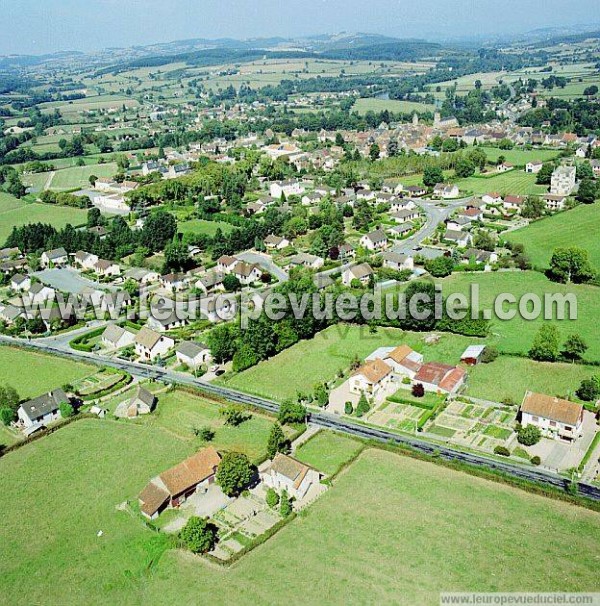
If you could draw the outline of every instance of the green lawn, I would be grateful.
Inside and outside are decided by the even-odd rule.
[[[596,270],[600,272],[600,202],[589,205],[581,205],[571,210],[554,215],[535,222],[524,228],[510,233],[506,238],[512,242],[522,243],[534,266],[542,268],[548,268],[554,248],[568,246],[580,246],[589,252],[591,261]]]
[[[509,398],[520,405],[527,390],[565,398],[574,399],[574,393],[583,379],[589,378],[593,375],[598,374],[599,367],[565,363],[542,363],[523,358],[502,356],[490,364],[481,364],[469,369],[467,394],[471,396],[496,401],[500,401]]]
[[[352,459],[363,447],[362,443],[342,435],[326,431],[321,431],[298,448],[295,453],[295,458],[328,475],[336,474],[343,465]]]
[[[298,518],[227,571],[213,567],[183,552],[164,551],[165,541],[116,506],[135,495],[152,476],[190,453],[184,442],[149,427],[86,419],[0,459],[0,506],[3,513],[0,588],[8,604],[164,604],[168,602],[226,604],[302,603],[307,604],[394,603],[410,605],[438,603],[440,591],[595,591],[597,587],[597,546],[600,539],[600,514],[426,463],[375,450],[366,451],[303,516]],[[548,528],[552,528],[552,540],[548,540]]]
[[[107,163],[105,164],[95,164],[83,166],[78,166],[57,170],[51,184],[51,190],[69,190],[79,188],[90,188],[89,176],[94,175],[97,177],[111,177],[119,171],[115,163]]]
[[[468,294],[472,284],[479,287],[480,308],[492,310],[495,297],[501,293],[509,293],[514,295],[518,301],[525,293],[535,294],[543,301],[545,294],[574,294],[577,299],[577,320],[555,321],[563,341],[571,334],[578,333],[583,336],[589,346],[585,359],[592,361],[600,361],[600,331],[596,330],[600,296],[598,287],[583,285],[563,285],[549,281],[543,274],[532,271],[525,272],[459,273],[440,281],[443,286],[443,294],[446,296],[453,292]],[[545,320],[541,318],[534,320],[525,320],[517,313],[516,317],[508,321],[501,321],[494,316],[491,325],[491,340],[497,343],[501,350],[508,353],[526,353],[530,348],[536,333]],[[506,305],[506,309],[518,309],[516,305]]]
[[[53,389],[78,380],[97,372],[97,367],[69,360],[61,357],[44,355],[33,351],[4,346],[0,346],[0,384],[9,384],[16,388],[21,398],[28,398],[35,397]]]
[[[198,448],[202,446],[201,441],[193,435],[193,428],[211,427],[215,432],[215,436],[211,444],[220,450],[244,452],[252,460],[257,461],[265,456],[268,438],[274,419],[253,412],[251,419],[236,427],[227,426],[220,415],[221,405],[207,399],[178,390],[169,392],[158,394],[158,404],[155,412],[136,421],[160,430],[180,439],[194,444]],[[121,400],[126,398],[116,398]]]
[[[347,369],[356,354],[362,360],[380,346],[395,346],[405,343],[422,353],[429,362],[435,360],[458,364],[461,354],[468,345],[478,340],[445,333],[437,344],[427,346],[423,341],[423,334],[406,332],[395,329],[379,329],[376,334],[370,334],[367,327],[335,325],[320,333],[310,340],[302,341],[277,355],[241,373],[224,377],[220,381],[231,387],[266,397],[281,400],[290,397],[295,397],[298,391],[305,393],[312,390],[315,384],[334,379],[338,371]]]
[[[21,226],[26,224],[39,222],[48,223],[59,229],[64,227],[68,223],[79,225],[86,222],[86,211],[81,209],[37,203],[28,203],[22,200],[18,200],[8,194],[0,193],[0,246],[2,246],[12,231],[13,226]]]
[[[186,221],[178,222],[178,230],[182,233],[187,233],[195,235],[203,235],[214,236],[217,230],[220,229],[225,235],[233,230],[233,226],[228,223],[220,221],[210,221],[198,219],[193,219]]]
[[[547,192],[547,186],[536,185],[536,175],[527,173],[521,170],[516,169],[509,172],[487,177],[471,177],[455,181],[462,192],[472,192],[476,195],[481,195],[491,192],[497,192],[503,195],[509,194],[518,195],[525,195],[542,194]]]
[[[398,100],[371,98],[359,98],[351,109],[363,115],[369,111],[380,112],[387,110],[391,112],[401,113],[420,112],[433,112],[436,107],[432,104],[428,104],[408,101]]]

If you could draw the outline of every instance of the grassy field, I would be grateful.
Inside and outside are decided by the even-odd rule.
[[[509,172],[495,175],[490,177],[471,177],[455,181],[462,192],[471,192],[476,195],[481,195],[491,192],[497,192],[503,195],[509,194],[518,195],[532,195],[536,194],[540,195],[547,192],[547,187],[535,184],[536,175],[526,173],[521,170],[516,169]]]
[[[343,465],[349,461],[358,454],[363,447],[362,443],[342,435],[326,431],[321,431],[298,448],[294,454],[295,458],[328,475],[336,474]]]
[[[366,451],[307,512],[229,570],[211,567],[183,552],[165,551],[165,541],[116,506],[137,493],[151,476],[189,454],[185,443],[148,427],[86,419],[0,459],[0,506],[3,512],[0,588],[8,604],[61,603],[163,604],[171,601],[218,604],[299,603],[307,604],[396,603],[409,605],[438,603],[440,591],[594,591],[597,587],[597,545],[600,538],[600,515],[426,463],[380,451]],[[547,528],[552,528],[552,541],[548,541]]]
[[[577,333],[583,336],[589,346],[585,359],[592,361],[600,361],[600,332],[596,330],[599,292],[598,287],[582,285],[564,285],[551,282],[541,273],[530,271],[528,272],[508,272],[467,274],[463,272],[442,280],[444,296],[454,292],[469,294],[470,286],[475,284],[479,286],[480,308],[493,310],[493,301],[499,293],[512,293],[518,301],[524,294],[530,293],[535,294],[543,301],[544,295],[556,293],[564,294],[573,293],[577,299],[577,320],[555,321],[563,341],[571,334]],[[545,320],[541,318],[534,320],[525,320],[517,313],[516,317],[508,321],[501,321],[494,315],[492,319],[491,336],[502,351],[509,353],[526,353],[530,348],[536,333]],[[505,308],[518,310],[518,306],[510,305]]]
[[[528,162],[538,160],[544,162],[552,160],[558,156],[559,152],[555,150],[536,149],[530,150],[515,149],[511,150],[504,150],[494,147],[487,147],[481,146],[480,148],[485,152],[489,162],[496,162],[500,156],[504,156],[506,162],[519,166],[525,166]]]
[[[367,327],[339,325],[329,328],[310,340],[303,341],[273,357],[241,373],[222,379],[228,386],[278,400],[296,396],[298,391],[305,393],[312,390],[313,386],[317,383],[334,379],[339,370],[347,369],[355,355],[363,359],[379,347],[394,346],[405,343],[422,353],[428,361],[436,360],[457,363],[464,349],[478,340],[449,334],[444,334],[436,345],[426,345],[423,341],[423,334],[406,332],[395,329],[379,329],[377,334],[370,334]]]
[[[436,107],[432,104],[426,104],[422,103],[398,100],[371,98],[360,98],[355,103],[352,110],[364,115],[367,111],[379,112],[387,110],[393,112],[400,113],[421,112],[434,111]]]
[[[89,176],[94,175],[97,177],[112,177],[118,170],[115,163],[108,163],[104,164],[96,164],[66,168],[56,171],[51,183],[50,189],[55,190],[70,190],[78,188],[90,188]]]
[[[220,414],[221,406],[217,403],[182,391],[176,390],[158,395],[158,404],[154,414],[140,418],[139,422],[193,444],[198,448],[202,446],[201,441],[193,435],[193,428],[211,427],[215,432],[215,436],[211,444],[220,450],[244,452],[252,460],[258,461],[265,455],[269,433],[273,424],[273,419],[253,412],[252,418],[237,427],[226,426]]]
[[[66,224],[79,225],[86,222],[86,210],[68,207],[54,206],[38,203],[27,203],[8,194],[0,192],[0,246],[2,246],[12,231],[13,226],[21,226],[26,224],[39,222],[48,223],[57,228],[63,228]]]
[[[510,233],[507,239],[513,242],[523,244],[534,266],[542,268],[548,268],[554,248],[575,245],[585,249],[589,252],[591,262],[596,270],[600,272],[600,239],[598,235],[600,231],[600,202],[589,205],[581,205],[567,212],[557,214],[534,223],[525,228]]]
[[[96,367],[55,356],[49,356],[32,351],[4,346],[0,346],[0,384],[9,384],[16,388],[21,398],[28,398],[35,397],[53,389],[93,374],[97,371]]]
[[[214,236],[217,230],[220,229],[225,235],[233,230],[233,226],[229,223],[218,221],[210,221],[199,219],[193,219],[186,221],[178,222],[178,231],[184,234],[203,235]]]
[[[592,376],[598,374],[598,367],[575,364],[540,363],[524,358],[502,356],[490,364],[481,364],[469,369],[469,374],[467,394],[474,397],[499,401],[509,398],[520,405],[526,391],[529,390],[575,400],[574,393],[583,379],[588,379]]]

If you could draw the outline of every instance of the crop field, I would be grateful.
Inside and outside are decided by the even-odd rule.
[[[457,274],[441,281],[444,295],[452,293],[465,293],[468,298],[471,284],[479,289],[480,309],[493,310],[493,301],[499,293],[509,293],[515,296],[518,302],[523,295],[530,293],[539,297],[543,302],[545,294],[574,294],[577,300],[577,319],[554,320],[563,342],[570,334],[579,333],[590,347],[584,358],[589,361],[600,361],[600,332],[596,330],[598,311],[598,299],[599,291],[597,287],[585,285],[565,285],[552,282],[539,272],[497,272],[493,273]],[[511,309],[517,312],[513,319],[501,321],[493,314],[491,325],[491,338],[503,352],[525,354],[531,346],[536,333],[545,321],[542,316],[535,320],[526,320],[519,315],[517,305],[504,305],[505,309]],[[556,317],[555,309],[551,316]]]
[[[462,192],[471,192],[476,195],[482,195],[491,192],[497,192],[503,195],[511,194],[516,195],[530,195],[546,193],[548,188],[545,186],[536,184],[536,175],[527,173],[521,170],[516,169],[506,173],[503,173],[488,177],[479,177],[475,176],[455,181]]]
[[[303,79],[319,76],[324,77],[337,77],[343,72],[347,75],[378,74],[389,76],[406,74],[407,72],[420,73],[427,71],[433,64],[428,62],[411,63],[393,62],[383,62],[383,66],[375,65],[367,61],[345,61],[309,59],[305,61],[298,59],[273,59],[269,60],[245,63],[237,67],[239,73],[220,75],[225,71],[231,69],[231,65],[226,65],[208,68],[199,68],[195,71],[206,72],[210,68],[211,75],[204,85],[210,88],[224,88],[231,85],[237,88],[243,83],[248,83],[253,89],[269,85],[277,85],[283,80],[297,77]],[[194,69],[187,69],[186,75],[194,76]]]
[[[375,98],[361,98],[357,100],[352,109],[360,114],[364,114],[369,111],[380,112],[385,110],[398,113],[423,112],[432,111],[436,110],[434,105],[408,101],[398,100],[387,100]]]
[[[59,101],[40,104],[39,107],[42,112],[52,112],[57,108],[65,118],[71,118],[75,115],[84,112],[113,109],[117,110],[121,110],[124,104],[128,108],[135,108],[140,106],[139,101],[124,96],[112,95],[101,95],[88,97],[71,101]]]
[[[0,246],[6,241],[14,225],[18,227],[26,224],[39,222],[48,223],[59,229],[69,223],[75,226],[86,222],[86,211],[70,207],[56,206],[38,203],[29,203],[19,200],[8,194],[0,192]]]
[[[395,346],[405,343],[423,354],[428,362],[435,360],[455,363],[459,362],[461,354],[467,346],[479,341],[456,335],[444,334],[438,343],[430,345],[424,343],[422,334],[380,328],[376,334],[370,334],[368,327],[337,325],[327,329],[310,340],[302,341],[277,355],[245,371],[221,379],[227,386],[277,400],[293,397],[299,392],[305,393],[312,390],[317,383],[334,379],[338,371],[347,369],[355,355],[362,360],[380,346]]]
[[[581,205],[571,210],[551,216],[511,233],[506,238],[512,242],[522,243],[534,266],[544,269],[548,267],[554,249],[560,247],[576,246],[586,249],[590,256],[590,260],[596,271],[600,271],[600,239],[598,235],[600,231],[600,203],[589,205]]]
[[[81,188],[90,188],[89,176],[94,175],[97,177],[112,177],[118,170],[115,163],[107,163],[105,164],[93,164],[79,167],[78,166],[57,170],[51,183],[50,189],[60,191],[71,190]]]
[[[93,374],[97,371],[96,367],[55,356],[50,356],[32,351],[4,346],[0,346],[0,384],[7,384],[16,388],[21,398],[32,398],[56,388],[76,381]]]
[[[315,604],[392,603],[401,595],[405,604],[436,604],[441,591],[594,591],[597,587],[597,545],[600,538],[600,514],[430,464],[376,450],[365,451],[306,512],[229,570],[216,569],[182,551],[167,551],[167,539],[148,530],[118,505],[135,496],[152,476],[190,454],[189,444],[149,427],[97,420],[82,420],[0,459],[0,506],[3,512],[0,590],[10,604],[61,603],[163,604],[170,601],[251,604],[277,602]],[[382,565],[395,573],[380,575]],[[547,541],[547,528],[552,528],[553,540]],[[307,578],[319,579],[319,583],[306,583]]]

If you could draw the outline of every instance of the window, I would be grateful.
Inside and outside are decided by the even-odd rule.
[[[554,421],[550,421],[550,426],[552,427],[556,427],[557,423]]]
[[[535,422],[539,422],[539,417],[535,416],[532,416],[532,421]]]

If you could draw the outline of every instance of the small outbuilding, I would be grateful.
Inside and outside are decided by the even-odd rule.
[[[470,345],[464,352],[461,357],[461,362],[462,362],[470,366],[474,366],[480,363],[485,349],[485,345]]]

